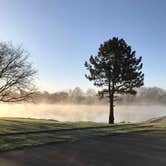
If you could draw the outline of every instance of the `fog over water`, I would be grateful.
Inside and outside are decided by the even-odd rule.
[[[103,122],[107,122],[108,120],[108,106],[106,105],[94,105],[90,106],[84,105],[69,105],[37,104],[9,104],[11,105],[5,104],[1,104],[0,107],[0,117],[19,117],[30,118],[49,119],[53,119],[61,121],[88,121]],[[139,106],[116,106],[115,109],[115,120],[116,122],[125,121],[135,122],[142,121],[155,117],[163,116],[166,115],[166,106],[154,105],[141,105]]]

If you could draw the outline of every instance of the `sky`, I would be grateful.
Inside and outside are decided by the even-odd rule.
[[[143,71],[145,74],[145,86],[157,86],[166,89],[166,17],[166,0],[0,0],[0,41],[11,41],[16,46],[21,44],[23,48],[29,51],[31,55],[30,58],[38,72],[36,84],[42,90],[55,91],[66,90],[78,86],[84,89],[91,88],[93,87],[93,83],[88,81],[84,76],[87,72],[84,66],[84,62],[92,55],[96,55],[100,44],[115,36],[120,38],[124,38],[129,45],[131,45],[133,50],[136,50],[136,56],[143,56]]]

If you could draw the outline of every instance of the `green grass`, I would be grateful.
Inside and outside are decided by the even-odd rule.
[[[23,134],[25,135],[20,135],[14,136],[16,135],[11,136],[7,136],[0,138],[0,151],[4,151],[16,149],[25,147],[29,147],[42,145],[52,143],[59,143],[72,141],[77,140],[74,137],[70,136],[61,135],[59,136],[51,134],[46,134],[48,135],[42,136],[41,134],[35,135],[37,134],[31,134],[27,135]]]
[[[72,141],[76,140],[77,138],[72,135],[68,134],[68,135],[49,133],[48,131],[55,131],[63,129],[83,128],[88,127],[107,126],[109,125],[105,123],[85,122],[59,122],[55,120],[34,119],[26,118],[0,118],[0,151],[4,151],[9,150],[25,147],[41,145],[51,143],[56,143]],[[43,132],[41,133],[35,133],[37,132]]]
[[[22,133],[24,133],[40,131],[45,131],[58,130],[65,129],[80,128],[91,127],[104,126],[108,126],[108,124],[104,123],[86,122],[60,122],[53,120],[34,119],[17,118],[0,118],[0,134],[18,133],[24,132]]]
[[[93,138],[96,136],[108,136],[135,132],[156,131],[162,131],[162,130],[166,131],[166,124],[154,124],[146,122],[142,123],[120,123],[113,125],[110,126],[112,127],[106,128],[96,128],[92,130],[79,130],[54,133],[56,132],[49,132],[47,131],[51,131],[63,129],[84,128],[87,127],[92,127],[109,126],[109,125],[105,123],[85,122],[60,122],[52,120],[34,119],[12,118],[0,118],[0,151],[3,151],[15,149],[19,148],[37,146],[52,143],[69,142],[85,138]],[[43,132],[46,131],[48,132]]]

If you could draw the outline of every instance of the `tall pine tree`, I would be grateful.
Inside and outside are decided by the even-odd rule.
[[[142,57],[137,58],[135,54],[135,51],[132,51],[131,46],[127,45],[127,44],[124,39],[118,39],[117,37],[113,37],[113,38],[101,44],[97,55],[95,56],[91,56],[89,60],[89,62],[85,61],[85,66],[89,71],[89,75],[85,75],[90,81],[94,81],[94,85],[97,86],[102,87],[102,91],[100,91],[100,94],[105,95],[103,94],[108,94],[110,107],[109,122],[110,123],[114,123],[114,105],[115,95],[118,94],[136,94],[136,92],[135,88],[137,88],[143,85],[144,83],[144,75],[141,70],[143,65],[141,62],[142,58]]]

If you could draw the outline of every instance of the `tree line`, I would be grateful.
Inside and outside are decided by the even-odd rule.
[[[97,91],[93,89],[89,89],[85,91],[80,88],[81,87],[76,87],[76,88],[68,90],[69,91],[63,91],[51,93],[46,91],[42,92],[39,91],[34,93],[34,95],[33,99],[34,103],[38,103],[57,104],[83,104],[87,105],[102,104],[100,105],[108,104],[109,102],[108,98],[101,98],[101,97]],[[166,91],[163,89],[156,87],[142,87],[138,89],[137,90],[137,94],[133,96],[134,95],[125,94],[127,95],[121,95],[117,96],[116,101],[117,105],[130,105],[157,104],[166,104]]]
[[[80,87],[77,87],[73,89],[69,89],[68,91],[62,91],[58,92],[50,93],[46,91],[42,92],[39,91],[34,93],[34,95],[33,99],[34,103],[43,103],[54,104],[58,103],[69,104],[85,104],[89,105],[94,104],[100,104],[105,103],[105,99],[100,100],[99,96],[98,96],[96,91],[93,89],[88,89],[86,92],[81,89]]]

